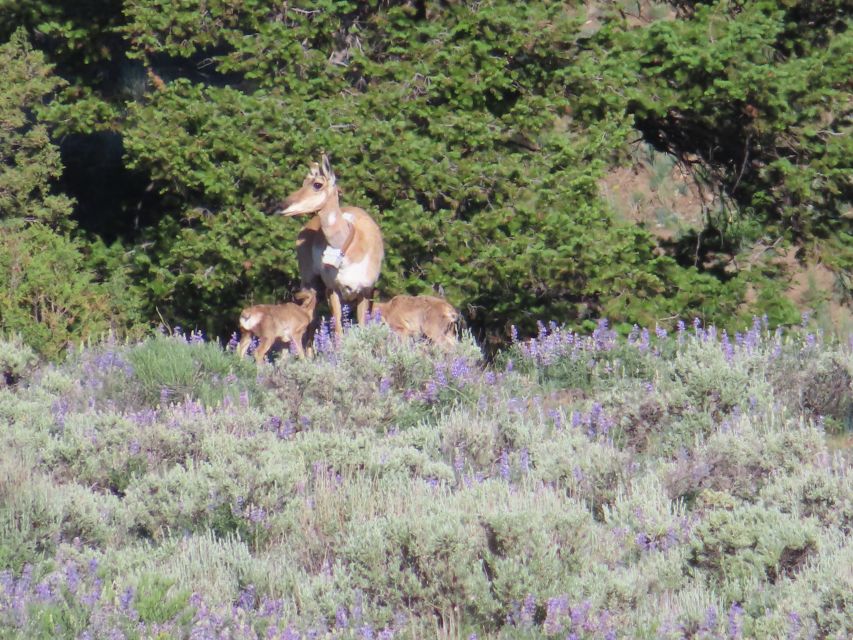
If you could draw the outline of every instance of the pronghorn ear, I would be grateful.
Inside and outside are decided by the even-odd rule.
[[[317,162],[313,162],[309,165],[310,169],[308,175],[308,176],[313,178],[320,174],[320,166]]]
[[[322,156],[321,174],[325,177],[331,185],[335,185],[336,181],[335,175],[331,167],[330,162],[327,155],[324,153]]]

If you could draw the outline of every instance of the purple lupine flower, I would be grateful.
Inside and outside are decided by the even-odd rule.
[[[639,347],[639,351],[644,352],[648,350],[650,345],[650,336],[649,332],[647,328],[643,328],[641,332]]]
[[[549,409],[545,414],[552,420],[554,427],[558,430],[562,428],[563,424],[563,419],[562,415],[559,410],[555,409]]]
[[[793,640],[798,637],[802,627],[802,620],[797,612],[792,611],[788,615],[789,622],[789,626],[787,636],[788,640]]]
[[[527,448],[522,448],[519,453],[519,465],[521,473],[525,475],[529,474],[529,453]]]
[[[269,618],[274,617],[279,617],[282,615],[284,603],[282,599],[278,598],[271,598],[268,596],[264,596],[261,602],[261,608],[260,608],[262,616]]]
[[[300,640],[300,634],[289,624],[285,629],[282,635],[282,640]]]
[[[514,397],[510,397],[507,401],[507,407],[510,411],[514,413],[521,414],[524,412],[524,407],[523,402],[520,398]]]
[[[266,519],[267,515],[265,510],[261,507],[253,505],[248,511],[248,519],[251,523],[256,525],[263,523]]]
[[[120,610],[124,611],[128,611],[134,597],[134,591],[132,587],[128,586],[122,593],[120,597],[119,602]]]
[[[338,629],[343,629],[347,627],[349,622],[346,608],[342,605],[336,609],[335,618],[335,624]]]
[[[438,391],[437,383],[433,380],[429,380],[425,386],[424,397],[426,401],[430,403],[434,402],[437,397]]]
[[[442,364],[436,363],[434,370],[434,378],[438,385],[443,386],[447,386],[447,379]]]
[[[453,379],[458,380],[462,379],[469,374],[469,369],[467,364],[464,358],[456,358],[453,362],[451,366],[450,372]]]
[[[627,342],[632,345],[636,343],[639,338],[640,328],[638,324],[634,323],[627,337]]]
[[[315,350],[319,353],[326,353],[332,350],[332,340],[331,342],[329,323],[324,320],[319,323],[319,327],[315,334],[314,341]]]
[[[371,625],[370,626],[367,622],[358,629],[359,637],[365,640],[373,640],[374,636],[374,631]]]
[[[563,627],[563,619],[566,615],[568,611],[568,596],[564,594],[556,597],[549,598],[547,602],[546,613],[546,617],[543,625],[543,629],[547,635],[554,635],[560,633]]]
[[[570,618],[573,630],[586,624],[588,613],[591,607],[590,600],[586,600],[576,607],[570,607]]]
[[[93,582],[91,589],[81,599],[84,605],[90,609],[94,607],[95,603],[99,601],[102,594],[103,580],[97,577]]]
[[[50,586],[47,582],[43,581],[36,585],[35,592],[38,599],[44,601],[50,600],[52,598],[52,594]]]
[[[256,591],[254,585],[250,584],[239,592],[236,604],[237,607],[244,610],[250,610],[254,608],[256,597]]]
[[[722,336],[721,344],[725,357],[726,361],[732,363],[734,356],[734,349],[729,340],[727,332],[723,329]],[[735,334],[738,336],[741,334]]]
[[[228,342],[226,345],[226,351],[231,352],[235,352],[240,340],[239,334],[236,331],[232,333]]]
[[[809,311],[803,311],[801,315],[801,325],[804,329],[806,327],[810,319],[810,315]]]
[[[511,341],[514,345],[518,343],[518,330],[516,326],[515,325],[511,325],[510,332],[511,337]]]
[[[380,395],[386,395],[389,391],[391,387],[391,380],[386,377],[381,377],[379,384],[379,391]]]
[[[295,432],[294,424],[292,420],[288,419],[282,425],[277,434],[280,439],[288,439],[292,438]]]
[[[69,563],[65,569],[65,576],[66,586],[71,594],[76,594],[78,588],[80,584],[80,577],[76,565]]]
[[[661,546],[664,551],[669,549],[678,543],[678,536],[673,528],[669,527],[667,530],[666,534],[662,541]]]
[[[506,364],[506,372],[511,372],[515,369],[514,368],[513,360],[509,358]]]
[[[696,316],[693,321],[694,335],[700,340],[705,340],[705,332],[702,328],[702,324],[701,320]]]
[[[454,469],[457,474],[461,476],[464,470],[465,462],[464,454],[458,451],[454,461]]]
[[[525,598],[520,613],[520,622],[522,627],[529,627],[533,625],[536,608],[536,599],[532,594],[528,594]]]
[[[742,629],[742,618],[744,610],[739,603],[735,602],[730,607],[728,615],[728,636],[730,640],[735,640],[741,637]]]
[[[658,339],[661,340],[665,339],[667,337],[668,333],[666,329],[658,325],[656,325],[655,332]]]
[[[393,629],[386,627],[378,634],[378,640],[393,640],[394,634]]]
[[[711,634],[717,626],[718,613],[716,608],[713,604],[707,608],[704,620],[699,628],[699,632],[706,635]]]
[[[571,423],[573,428],[579,428],[583,423],[583,417],[581,413],[577,411],[573,411],[572,414]]]
[[[647,552],[654,551],[657,545],[656,541],[647,534],[642,532],[635,535],[635,543],[642,551]]]
[[[500,475],[505,481],[509,481],[510,479],[511,472],[508,453],[506,450],[502,450],[500,457],[499,467],[500,471]]]

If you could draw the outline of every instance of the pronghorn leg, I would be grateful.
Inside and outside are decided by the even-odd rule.
[[[237,347],[237,353],[238,357],[242,359],[245,355],[250,345],[252,337],[252,334],[247,332],[242,332],[241,339]]]
[[[335,332],[338,337],[341,337],[343,332],[342,321],[342,310],[340,297],[337,292],[330,290],[328,297],[329,304],[334,320],[334,325]]]
[[[255,359],[258,365],[262,363],[267,352],[271,347],[275,341],[275,337],[262,337],[259,345],[255,353]]]
[[[367,313],[370,305],[370,301],[367,297],[363,296],[359,296],[358,301],[356,307],[356,317],[357,321],[360,326],[364,326],[366,322]]]
[[[304,328],[301,332],[298,331],[293,333],[291,340],[291,344],[293,344],[297,357],[301,359],[305,359],[305,353],[303,345],[307,331],[307,326],[305,330]]]

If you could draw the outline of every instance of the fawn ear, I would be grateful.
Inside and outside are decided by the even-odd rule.
[[[327,179],[330,185],[335,185],[336,181],[335,175],[331,167],[330,162],[327,155],[324,153],[322,156],[322,161],[320,173]]]

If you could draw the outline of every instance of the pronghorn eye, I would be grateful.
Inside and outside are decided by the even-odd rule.
[[[322,189],[324,185],[320,182],[314,182],[312,186],[315,191],[318,191]]]

